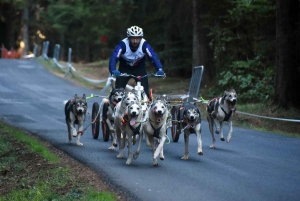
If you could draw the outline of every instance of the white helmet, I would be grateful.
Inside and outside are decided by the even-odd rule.
[[[137,26],[133,26],[127,29],[127,37],[143,37],[143,29]]]

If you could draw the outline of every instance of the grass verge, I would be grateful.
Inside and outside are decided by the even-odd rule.
[[[42,200],[98,200],[112,201],[117,199],[117,195],[107,191],[100,191],[96,189],[88,183],[87,179],[77,174],[73,166],[66,164],[64,158],[62,162],[59,154],[51,152],[44,143],[27,134],[25,134],[21,131],[6,124],[1,122],[0,125],[0,201]]]

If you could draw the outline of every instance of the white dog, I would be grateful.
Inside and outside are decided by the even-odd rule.
[[[123,132],[122,144],[121,148],[120,153],[122,153],[122,151],[125,146],[125,142],[128,141],[128,157],[126,163],[126,165],[130,165],[132,161],[132,158],[137,159],[140,152],[142,141],[143,135],[142,128],[142,124],[143,112],[142,105],[138,103],[133,103],[129,105],[128,105],[124,116],[122,122],[123,122],[122,127]],[[139,141],[137,149],[135,153],[133,154],[132,155],[133,138],[137,135],[139,135]]]
[[[209,102],[206,109],[208,113],[207,120],[208,120],[210,132],[212,136],[212,144],[209,148],[216,148],[215,145],[215,139],[213,130],[215,124],[216,130],[216,134],[220,134],[220,139],[221,141],[225,141],[224,137],[223,136],[223,129],[222,129],[224,120],[225,121],[227,121],[229,125],[229,132],[227,138],[227,143],[231,141],[233,131],[232,124],[232,114],[235,112],[236,108],[235,106],[237,101],[237,95],[236,90],[232,89],[228,91],[224,91],[223,97],[219,98],[215,98],[209,101]]]
[[[117,139],[119,147],[119,154],[116,156],[119,158],[123,158],[123,156],[121,144],[122,142],[121,143],[122,138],[126,136],[125,131],[123,127],[123,118],[125,114],[127,106],[134,103],[138,103],[138,99],[136,95],[134,93],[130,92],[129,92],[127,93],[126,93],[122,100],[119,102],[115,108],[114,115],[114,124],[117,137]]]
[[[143,125],[143,131],[148,139],[150,143],[152,149],[153,159],[153,164],[154,166],[158,166],[157,158],[159,154],[161,158],[159,159],[164,160],[163,146],[167,136],[166,137],[167,121],[168,113],[168,109],[165,102],[160,100],[155,100],[151,105],[149,110],[148,111],[148,119]],[[154,138],[159,139],[159,144],[155,151]]]

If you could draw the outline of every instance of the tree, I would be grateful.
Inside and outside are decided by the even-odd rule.
[[[28,0],[24,1],[24,6],[23,23],[23,41],[25,44],[24,50],[23,54],[26,55],[28,55],[29,51],[29,36],[28,29],[29,19],[28,4]]]
[[[211,48],[209,46],[209,41],[212,39],[209,39],[207,35],[208,35],[209,31],[208,29],[204,27],[204,21],[205,21],[204,17],[206,13],[209,10],[203,0],[193,0],[193,50],[192,67],[204,65],[204,71],[202,79],[202,82],[205,86],[205,84],[209,84],[208,82],[212,80],[211,78],[215,76],[215,69],[212,61],[213,57],[213,53]]]
[[[275,91],[273,99],[275,103],[285,108],[294,107],[300,107],[300,94],[299,96],[300,88],[299,80],[300,74],[300,23],[300,19],[299,15],[300,11],[300,4],[299,0],[276,0],[276,40],[277,44],[276,59],[275,82]]]

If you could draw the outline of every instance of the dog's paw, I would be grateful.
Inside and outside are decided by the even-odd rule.
[[[153,166],[158,166],[158,163],[156,158],[153,158]]]
[[[77,137],[77,133],[73,133],[73,137]]]
[[[116,147],[119,145],[115,143],[114,144],[113,142],[113,146]]]
[[[198,152],[198,155],[204,155],[203,152]]]
[[[121,154],[118,154],[120,155],[117,155],[117,158],[123,159],[121,158],[125,157]]]
[[[188,156],[186,155],[185,155],[180,159],[183,160],[188,160]]]
[[[215,149],[216,147],[213,145],[210,146],[211,149]]]
[[[126,165],[131,165],[131,161],[132,160],[128,159],[127,158]]]
[[[220,138],[221,141],[225,141],[225,139],[224,138]]]
[[[138,154],[137,152],[133,154],[134,161],[135,160],[138,158],[139,154],[139,152]]]
[[[77,146],[83,146],[83,143],[77,142]]]
[[[218,134],[220,133],[220,130],[218,129],[216,129],[215,133]]]
[[[115,150],[115,148],[116,147],[112,146],[107,149],[111,150]]]
[[[160,156],[160,160],[164,160],[164,156]]]

